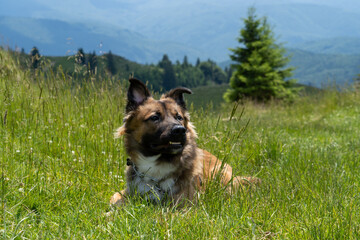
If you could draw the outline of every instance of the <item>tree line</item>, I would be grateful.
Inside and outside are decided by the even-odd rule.
[[[179,61],[172,62],[167,54],[164,54],[161,60],[156,64],[140,64],[132,62],[114,54],[110,51],[102,55],[97,55],[95,51],[87,53],[80,47],[74,56],[67,59],[73,63],[73,68],[67,68],[61,67],[69,74],[76,75],[76,79],[92,76],[101,81],[105,75],[121,79],[127,78],[130,76],[135,77],[147,82],[154,91],[166,91],[178,86],[182,86],[192,88],[205,85],[224,84],[229,82],[232,72],[230,68],[222,69],[214,61],[210,60],[202,61],[198,58],[195,64],[190,63],[186,55],[181,62]],[[30,62],[29,67],[33,70],[41,67],[42,58],[37,47],[33,47],[29,55]],[[57,58],[53,57],[52,61],[61,61]],[[62,65],[60,64],[52,64],[55,66]],[[56,71],[56,67],[53,69]]]

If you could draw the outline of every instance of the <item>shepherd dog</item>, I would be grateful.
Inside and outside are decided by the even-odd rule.
[[[203,192],[210,181],[218,181],[231,193],[245,186],[260,184],[260,178],[233,176],[231,166],[222,162],[206,150],[198,148],[196,143],[197,135],[194,125],[190,122],[190,116],[187,110],[183,94],[193,94],[190,89],[182,87],[175,88],[162,95],[159,100],[154,99],[146,85],[139,80],[131,77],[127,95],[127,100],[124,123],[115,133],[115,137],[124,136],[124,144],[129,157],[127,162],[126,175],[127,186],[125,190],[115,193],[110,200],[110,205],[124,205],[130,197],[140,196],[148,201],[157,202],[168,202],[175,205],[182,205],[186,202],[194,202],[198,192]]]

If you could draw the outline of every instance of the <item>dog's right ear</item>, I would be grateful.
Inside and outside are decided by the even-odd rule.
[[[182,87],[178,87],[178,88],[173,89],[169,92],[164,95],[165,98],[169,97],[175,100],[177,104],[181,106],[184,109],[186,109],[186,106],[185,101],[183,95],[184,93],[188,94],[192,94],[192,91],[190,89]]]
[[[126,113],[127,113],[133,110],[134,110],[141,104],[149,97],[151,96],[150,92],[144,83],[143,83],[139,80],[134,78],[130,78],[132,79],[129,79],[130,84],[127,95],[128,99],[127,98]]]

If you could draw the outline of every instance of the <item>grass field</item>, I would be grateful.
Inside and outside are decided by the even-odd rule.
[[[240,105],[232,117],[233,106],[224,106],[218,110],[191,108],[191,115],[199,136],[198,145],[232,165],[236,174],[258,176],[264,183],[257,189],[243,191],[229,198],[223,188],[215,184],[202,195],[198,204],[181,210],[149,204],[140,200],[131,201],[128,205],[113,212],[109,218],[106,213],[110,210],[109,201],[112,194],[124,187],[124,170],[127,162],[122,139],[113,139],[113,131],[122,124],[126,88],[125,83],[109,79],[100,83],[89,80],[78,85],[72,84],[72,79],[60,73],[42,72],[36,74],[19,71],[16,65],[5,52],[0,51],[0,167],[1,171],[0,194],[0,236],[4,239],[360,239],[360,121],[360,92],[339,92],[328,90],[300,98],[291,105],[272,103],[261,105],[248,102]]]
[[[223,102],[224,104],[223,95],[229,86],[226,84],[222,84],[224,85],[207,86],[199,87],[192,89],[193,94],[189,95],[185,95],[189,106],[193,105],[194,108],[197,109],[201,108],[206,109],[221,110],[221,106]]]

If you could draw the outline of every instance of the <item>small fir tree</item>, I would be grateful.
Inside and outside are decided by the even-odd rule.
[[[187,56],[185,54],[182,65],[184,67],[182,68],[187,68],[189,65]]]
[[[165,90],[169,90],[175,87],[176,87],[176,78],[174,69],[172,63],[169,58],[165,53],[162,59],[159,63],[159,67],[163,69],[163,76],[162,78],[163,86]]]
[[[116,68],[114,60],[114,57],[111,51],[109,51],[109,53],[105,55],[106,57],[106,70],[112,75],[116,74],[117,69]]]
[[[39,67],[40,63],[40,57],[41,57],[38,48],[34,46],[30,52],[31,66],[32,69],[37,69]]]
[[[95,51],[94,50],[92,54],[91,52],[88,56],[87,63],[88,71],[93,74],[96,73],[97,61],[97,59]]]
[[[197,58],[195,66],[198,67],[199,67],[200,63],[201,63],[200,58]]]
[[[80,65],[85,65],[86,63],[86,59],[85,54],[83,48],[79,48],[76,55],[75,56],[75,62]]]
[[[267,101],[273,98],[278,99],[290,99],[294,97],[298,89],[293,87],[294,79],[286,81],[286,79],[292,76],[293,68],[285,68],[290,59],[284,56],[286,50],[280,45],[275,43],[275,39],[268,23],[266,17],[261,18],[257,18],[254,8],[249,8],[248,16],[244,21],[245,26],[240,32],[240,36],[238,39],[240,46],[234,49],[229,49],[234,53],[229,57],[237,63],[233,65],[234,71],[230,80],[230,87],[223,97],[229,102],[236,101],[243,98],[248,98],[259,101]]]

